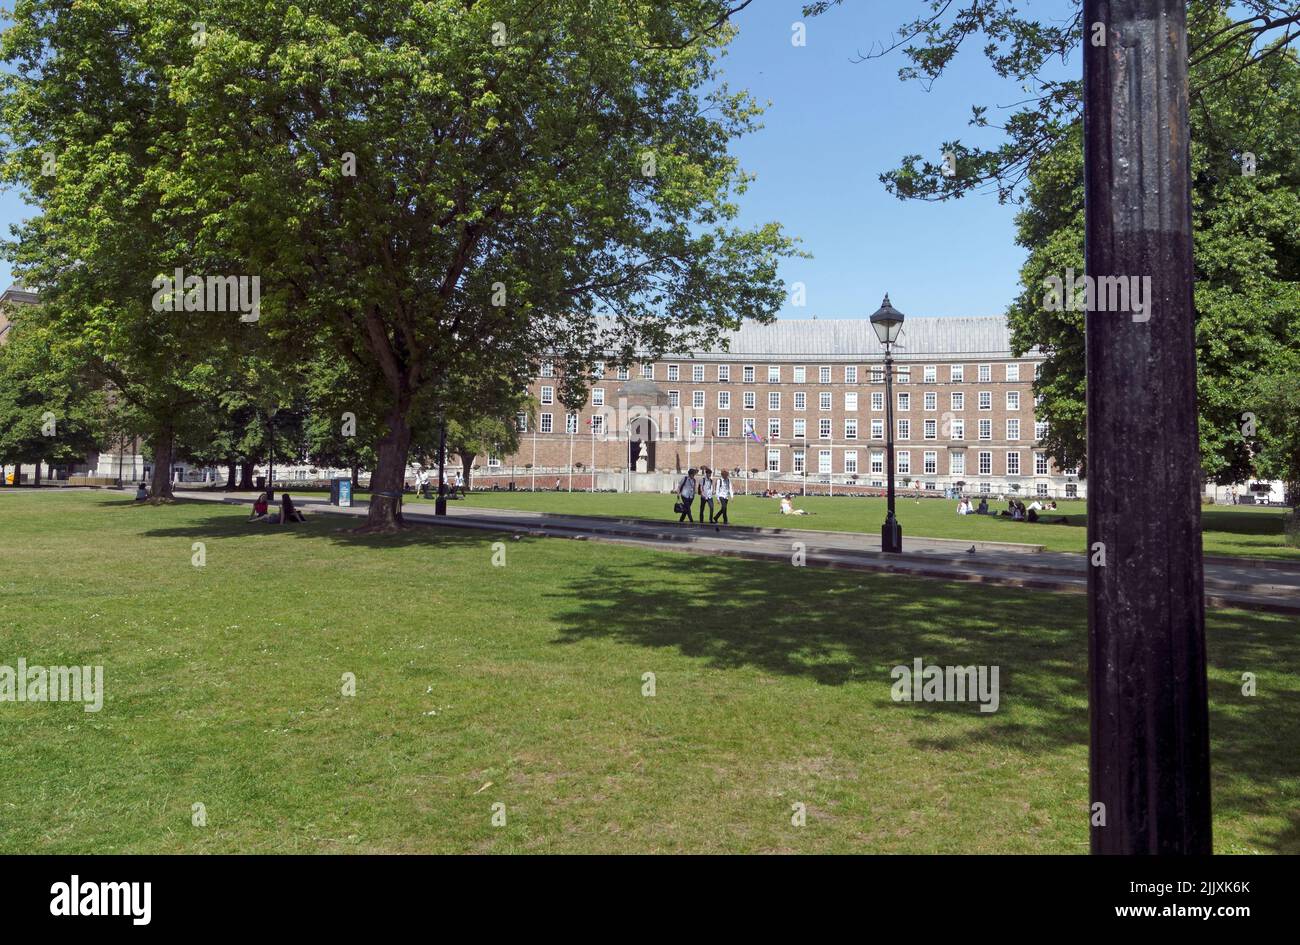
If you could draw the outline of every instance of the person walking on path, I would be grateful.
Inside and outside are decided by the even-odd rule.
[[[715,483],[712,477],[712,470],[708,467],[704,467],[701,481],[699,485],[700,506],[699,517],[700,524],[705,524],[712,521],[714,510]],[[706,505],[708,509],[708,514],[706,518]]]
[[[724,469],[720,471],[720,478],[715,485],[715,495],[719,507],[712,520],[715,525],[720,521],[729,525],[728,512],[728,504],[733,494],[728,471]]]
[[[692,507],[696,491],[695,473],[698,471],[694,468],[690,468],[680,484],[677,491],[681,510],[678,522],[687,521],[693,521],[692,514]]]

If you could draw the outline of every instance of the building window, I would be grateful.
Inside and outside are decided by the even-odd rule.
[[[801,384],[806,382],[806,367],[801,365],[793,366],[793,382]]]
[[[679,365],[673,364],[667,365],[667,380],[670,382],[675,382],[679,381]]]
[[[1048,429],[1048,423],[1045,421],[1036,421],[1034,425],[1034,435],[1035,439],[1040,441],[1046,437]]]
[[[553,415],[550,413],[541,413],[540,420],[539,431],[544,434],[548,434],[553,432]]]
[[[884,439],[884,421],[880,419],[872,419],[870,430],[871,439],[876,440],[880,440]]]
[[[964,382],[964,365],[960,364],[954,364],[949,366],[950,382]]]
[[[591,430],[594,435],[603,435],[605,432],[605,418],[603,414],[593,414],[590,423]]]
[[[702,383],[705,379],[705,369],[703,364],[692,365],[692,381],[696,383]]]
[[[780,365],[768,365],[768,383],[780,383]]]
[[[855,450],[849,450],[844,452],[844,472],[847,474],[854,474],[858,473],[858,452]]]
[[[626,367],[619,367],[617,370],[617,380],[629,380],[629,369]]]
[[[550,377],[554,377],[554,365],[552,361],[548,360],[542,362],[540,370],[540,376],[548,378]]]
[[[844,438],[850,440],[855,440],[858,436],[858,423],[857,419],[845,419],[844,424]]]
[[[858,409],[858,394],[855,392],[846,392],[844,396],[844,410],[850,412],[856,412]]]
[[[873,474],[879,474],[884,473],[884,464],[885,456],[884,452],[874,451],[870,453],[870,472]]]
[[[1020,423],[1019,419],[1006,419],[1006,439],[1009,441],[1019,440],[1020,436]]]
[[[570,413],[566,415],[566,433],[571,435],[578,433],[578,415],[575,413]]]
[[[524,412],[517,413],[516,423],[518,432],[526,433],[528,429],[528,415]]]
[[[951,426],[950,439],[960,441],[965,439],[964,428],[964,419],[956,418],[952,418],[950,421]]]
[[[755,420],[751,418],[746,418],[742,420],[743,437],[752,437],[755,429]]]
[[[742,370],[742,382],[746,384],[750,384],[754,383],[755,369],[753,365],[745,365]]]
[[[768,418],[767,432],[769,439],[779,439],[781,435],[781,423],[780,418]]]
[[[681,416],[676,414],[670,417],[670,439],[677,439],[680,437],[681,427]]]
[[[641,378],[654,380],[654,366],[652,362],[641,366]]]
[[[978,421],[978,438],[981,440],[992,440],[992,435],[991,419],[982,419]]]
[[[964,393],[960,392],[952,392],[950,396],[950,405],[952,410],[956,411],[960,411],[964,410]]]
[[[901,474],[910,474],[911,470],[910,465],[910,451],[903,450],[896,453],[896,473]]]
[[[870,366],[870,383],[884,383],[884,370],[883,366]]]
[[[1020,379],[1020,365],[1017,363],[1009,363],[1005,366],[1006,374],[1006,380],[1010,382],[1018,382]]]
[[[703,409],[705,406],[705,391],[700,390],[692,391],[692,409]]]
[[[896,439],[910,439],[910,420],[906,419],[900,419],[896,421],[897,425]]]
[[[696,416],[698,417],[692,417],[690,421],[690,429],[693,437],[699,437],[703,435],[704,425],[704,418]]]
[[[605,392],[603,388],[593,388],[591,392],[592,406],[603,406],[605,402]]]
[[[489,455],[487,464],[489,468],[500,468],[502,465],[501,457]]]
[[[719,390],[717,393],[717,408],[720,410],[729,410],[731,403],[731,392],[726,390]]]
[[[827,384],[831,383],[831,366],[819,366],[819,383],[823,384]]]
[[[935,383],[937,380],[937,366],[933,365],[925,365],[923,368],[923,383]]]
[[[668,403],[671,408],[678,408],[680,405],[680,392],[677,390],[668,390]]]
[[[1070,499],[1077,498],[1078,492],[1076,483],[1068,482],[1065,486],[1065,496]]]
[[[924,406],[924,410],[929,411],[937,410],[937,392],[926,392],[923,396]]]
[[[910,392],[897,392],[897,409],[900,411],[906,411],[910,410]]]
[[[819,474],[830,474],[832,471],[832,451],[828,449],[819,450],[818,457],[818,470]]]
[[[856,365],[851,365],[844,368],[844,379],[846,384],[858,384],[858,369]]]
[[[779,449],[768,449],[767,454],[767,472],[780,472],[780,461],[781,453]]]
[[[605,361],[598,361],[594,363],[592,373],[593,377],[598,379],[604,377],[605,371]]]
[[[1038,482],[1036,485],[1036,494],[1041,497],[1045,497],[1049,495],[1049,491],[1048,484],[1044,482]]]
[[[949,453],[949,475],[965,475],[964,453],[960,451],[954,451]]]
[[[554,387],[550,386],[542,386],[540,390],[540,402],[544,405],[549,405],[554,403]]]
[[[978,409],[983,410],[992,410],[992,391],[980,391],[978,394]]]
[[[879,412],[884,410],[884,392],[876,391],[871,392],[871,410],[874,412]]]
[[[725,364],[719,364],[717,367],[717,379],[719,382],[728,383],[730,382],[730,366]]]
[[[802,418],[797,418],[793,420],[793,435],[795,439],[802,439],[806,438],[806,420]]]
[[[721,417],[716,420],[717,426],[717,436],[721,438],[730,437],[730,418]]]
[[[937,451],[927,451],[923,453],[923,474],[928,475],[932,475],[937,474]]]
[[[802,474],[805,469],[805,454],[803,450],[794,450],[792,453],[792,471],[797,474]]]
[[[1006,391],[1006,409],[1009,411],[1016,411],[1020,409],[1020,391]]]
[[[743,394],[743,409],[752,410],[756,408],[756,393],[752,391],[745,391]]]
[[[768,397],[768,409],[771,411],[779,411],[781,408],[781,396],[779,392],[769,392]]]
[[[832,421],[828,418],[819,420],[819,439],[832,439]]]
[[[937,421],[933,419],[925,419],[923,422],[923,438],[929,440],[937,439]]]
[[[1020,453],[1017,451],[1009,451],[1006,455],[1006,469],[1007,475],[1020,475]]]
[[[1035,475],[1041,476],[1045,476],[1049,474],[1049,463],[1047,454],[1043,452],[1034,452]]]
[[[978,374],[977,381],[983,383],[991,382],[991,365],[987,364],[982,364],[978,366]]]
[[[793,393],[793,409],[797,411],[802,411],[806,409],[806,392],[799,391]]]
[[[897,381],[900,383],[910,383],[910,376],[911,370],[910,366],[901,366],[897,368]]]
[[[991,475],[992,471],[992,453],[988,451],[981,451],[978,455],[978,474],[984,476]]]
[[[832,392],[821,392],[819,395],[819,409],[828,411],[832,409]]]

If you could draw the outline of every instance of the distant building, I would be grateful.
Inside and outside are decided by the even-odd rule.
[[[599,365],[582,406],[570,414],[558,401],[560,364],[545,364],[528,389],[538,405],[531,415],[519,415],[520,447],[513,455],[475,458],[477,487],[513,480],[519,488],[553,488],[557,476],[565,489],[571,469],[586,488],[594,471],[596,488],[661,490],[672,488],[687,467],[727,468],[753,488],[776,487],[821,492],[874,492],[886,487],[885,389],[882,350],[868,319],[781,320],[765,325],[753,323],[726,334],[728,349],[681,352],[619,368]],[[1036,351],[1013,357],[1008,325],[1002,317],[909,318],[895,354],[894,412],[896,482],[911,490],[1063,497],[1084,496],[1084,486],[1074,469],[1059,469],[1038,445],[1046,430],[1036,419],[1033,383],[1042,355]],[[647,473],[635,473],[641,443],[646,445]]]

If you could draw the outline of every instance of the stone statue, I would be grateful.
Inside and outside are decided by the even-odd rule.
[[[636,471],[639,473],[645,473],[648,469],[648,452],[647,441],[641,440],[636,462]]]

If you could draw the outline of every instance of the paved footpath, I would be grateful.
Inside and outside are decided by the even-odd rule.
[[[790,563],[801,550],[807,566],[884,571],[951,580],[1086,593],[1087,565],[1085,555],[1043,551],[1040,545],[954,540],[904,536],[904,554],[888,555],[880,552],[880,535],[736,526],[719,528],[697,524],[606,517],[559,515],[527,511],[468,507],[458,500],[451,500],[445,517],[436,517],[432,503],[407,503],[402,512],[408,521],[448,527],[605,542],[697,554],[736,557]],[[1300,615],[1300,561],[1269,562],[1253,559],[1207,556],[1205,560],[1206,605]],[[365,502],[346,509],[330,506],[324,497],[302,496],[293,501],[309,512],[359,516],[368,514]],[[178,498],[251,505],[255,493],[177,491]]]

